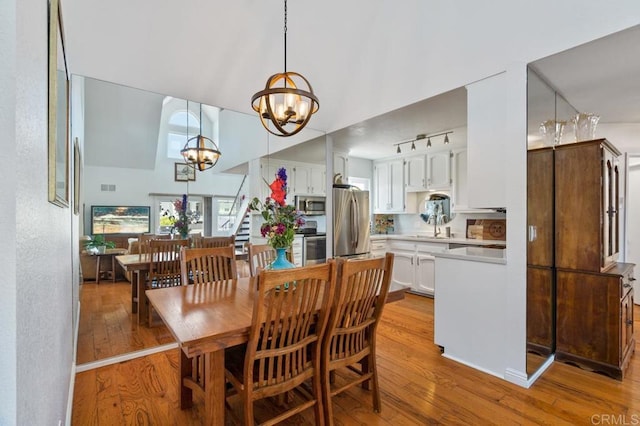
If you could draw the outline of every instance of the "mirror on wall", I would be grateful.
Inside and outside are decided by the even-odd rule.
[[[528,70],[527,89],[528,98],[527,105],[528,149],[527,158],[527,314],[527,375],[535,373],[555,352],[555,290],[554,243],[554,144],[571,142],[573,128],[570,121],[577,111],[529,66]]]
[[[193,210],[206,214],[203,204],[206,199],[235,197],[244,179],[239,152],[245,155],[245,161],[267,154],[268,137],[256,116],[209,106],[186,100],[85,77],[73,76],[72,86],[76,93],[73,99],[72,131],[81,145],[83,162],[80,227],[78,235],[91,235],[91,206],[148,206],[152,208],[150,232],[162,232],[161,214],[168,206],[160,201],[170,202],[184,194],[189,195]],[[164,326],[150,328],[137,323],[137,316],[132,314],[131,289],[135,276],[124,274],[116,264],[116,276],[99,272],[95,256],[81,254],[80,259],[84,280],[79,289],[80,311],[76,361],[79,366],[174,342],[173,337]],[[200,131],[217,142],[223,158],[213,168],[192,176],[180,174],[176,164],[185,162],[178,153],[189,137],[196,136]],[[106,236],[127,250],[129,235]],[[111,270],[110,258],[101,261],[100,269]],[[203,220],[198,220],[196,226],[204,229]],[[96,276],[100,276],[100,282],[96,284]],[[239,172],[228,172],[235,167]]]

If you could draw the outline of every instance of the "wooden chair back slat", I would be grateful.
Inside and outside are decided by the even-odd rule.
[[[223,247],[199,248],[185,248],[181,251],[180,260],[180,269],[183,283],[194,284],[208,283],[234,279],[237,279],[237,268],[235,258],[235,249],[231,244]]]
[[[225,247],[230,245],[233,246],[235,245],[235,236],[218,236],[214,237],[201,237],[194,240],[194,247],[197,248]]]
[[[250,276],[257,276],[259,270],[265,268],[276,258],[276,252],[270,245],[266,244],[259,245],[248,243],[247,248],[248,258],[249,262]]]
[[[313,390],[307,401],[278,416],[277,421],[281,420],[311,406],[316,407],[316,424],[323,424],[320,377],[320,346],[328,319],[328,311],[333,296],[336,274],[335,261],[326,264],[282,270],[260,270],[257,280],[257,293],[254,302],[252,325],[244,358],[242,396],[245,403],[244,408],[246,421],[251,421],[253,411],[252,404],[254,400],[285,393],[295,388],[308,379],[312,379]],[[231,383],[235,383],[233,377],[228,377]]]
[[[384,258],[342,260],[338,262],[338,276],[334,298],[322,347],[323,386],[325,405],[325,418],[331,425],[333,416],[331,402],[332,396],[354,385],[371,380],[373,390],[372,394],[374,410],[380,411],[380,399],[377,376],[375,353],[376,331],[389,290],[394,256],[388,252]],[[339,368],[351,366],[360,362],[359,378],[335,391],[330,390],[330,372]]]
[[[188,247],[188,240],[152,239],[148,242],[149,248],[150,261],[149,278],[150,288],[157,288],[181,285],[180,268],[180,251],[182,247]]]

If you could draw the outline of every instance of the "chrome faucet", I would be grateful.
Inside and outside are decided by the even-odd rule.
[[[432,214],[432,218],[434,226],[434,237],[437,237],[441,232],[439,227],[438,229],[438,225],[441,221],[442,217],[441,207],[440,205],[436,205],[434,209],[434,213]]]

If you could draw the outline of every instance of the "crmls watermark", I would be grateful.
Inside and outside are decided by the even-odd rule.
[[[640,414],[595,414],[590,417],[591,425],[614,425],[623,426],[640,425]]]

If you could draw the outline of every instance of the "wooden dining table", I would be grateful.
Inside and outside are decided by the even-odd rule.
[[[204,356],[205,387],[204,391],[205,425],[223,425],[225,410],[225,380],[224,376],[225,348],[247,343],[252,320],[253,304],[256,293],[254,280],[249,278],[240,278],[232,280],[215,283],[190,285],[166,288],[147,290],[146,295],[149,301],[171,332],[181,348],[180,364],[181,408],[186,409],[192,406],[192,390],[184,385],[185,378],[191,377],[192,358],[196,356]],[[392,286],[387,297],[387,302],[403,299],[407,287]]]
[[[127,272],[131,272],[132,280],[131,300],[132,306],[132,313],[137,314],[139,324],[145,323],[147,316],[147,307],[144,301],[144,294],[146,275],[150,269],[151,259],[150,254],[129,254],[116,256],[115,258],[119,265]]]

